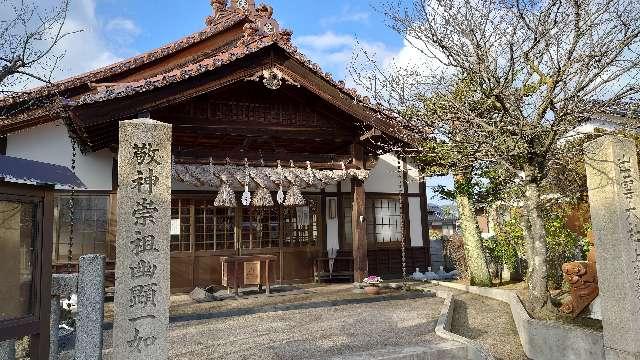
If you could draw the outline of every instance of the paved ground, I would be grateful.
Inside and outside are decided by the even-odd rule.
[[[336,356],[388,348],[444,344],[444,340],[436,336],[434,330],[443,300],[414,293],[392,292],[376,297],[352,293],[350,284],[298,290],[294,293],[266,298],[264,296],[206,304],[190,304],[184,297],[176,297],[172,303],[172,322],[170,328],[170,359],[326,359]],[[105,347],[109,349],[111,341],[111,330],[106,330],[105,335]],[[218,308],[213,312],[202,311],[208,307]]]
[[[508,304],[499,301],[468,293],[456,293],[455,298],[455,304],[451,330],[452,332],[470,339],[476,340],[487,345],[494,356],[499,360],[516,360],[527,359],[522,348],[511,312]]]

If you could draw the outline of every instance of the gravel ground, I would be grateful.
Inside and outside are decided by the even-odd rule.
[[[468,293],[456,293],[455,298],[455,305],[451,331],[457,334],[486,344],[496,359],[511,360],[528,359],[522,348],[511,312],[508,304],[484,297]]]
[[[282,308],[263,308],[255,313],[234,315],[234,310],[227,307],[225,316],[199,320],[189,320],[183,317],[170,325],[170,359],[326,359],[334,356],[392,347],[438,344],[446,341],[435,335],[434,330],[443,300],[433,297],[424,297],[394,300],[393,294],[370,300],[383,300],[378,302],[356,303],[362,294],[352,294],[343,287],[330,287],[318,290],[312,301],[301,295],[293,295],[299,301],[292,303],[290,295],[279,298],[289,304]],[[111,341],[110,331],[105,331],[105,344],[108,348]],[[245,306],[255,301],[251,299],[242,299]],[[348,305],[331,305],[346,300]],[[261,306],[269,298],[262,297]],[[231,303],[235,308],[238,303]]]

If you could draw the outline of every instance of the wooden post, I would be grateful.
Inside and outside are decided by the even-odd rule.
[[[364,182],[355,178],[352,182],[353,201],[352,212],[353,250],[354,266],[354,282],[360,282],[368,276],[367,242],[366,235],[365,203],[366,205]],[[353,150],[354,165],[364,168],[364,155],[362,146],[359,144],[353,144]]]
[[[423,246],[425,247],[426,255],[426,267],[432,267],[431,261],[430,238],[430,227],[428,219],[428,206],[427,183],[426,178],[422,178],[419,184],[420,190],[420,199],[421,221],[423,232]]]

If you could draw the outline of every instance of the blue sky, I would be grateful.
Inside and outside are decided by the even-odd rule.
[[[391,58],[402,50],[404,45],[401,37],[384,25],[384,16],[373,8],[379,0],[267,0],[274,8],[274,16],[282,26],[293,30],[295,42],[305,54],[317,62],[326,70],[341,78],[345,77],[345,60],[350,59],[355,39],[369,48],[374,48],[383,58]],[[183,1],[155,0],[151,1],[133,0],[74,0],[71,17],[85,22],[85,34],[76,38],[85,37],[89,32],[96,36],[103,45],[104,54],[100,57],[105,60],[126,58],[142,52],[150,50],[194,32],[201,30],[204,26],[204,18],[212,12],[208,0],[191,0]],[[87,70],[83,65],[81,71]],[[99,61],[95,65],[103,65]]]
[[[158,47],[205,28],[204,20],[212,11],[209,0],[71,0],[71,6],[67,21],[67,30],[82,30],[82,32],[66,38],[61,47],[66,53],[63,66],[56,77],[60,79],[95,69]],[[357,44],[376,54],[379,60],[385,62],[394,61],[401,65],[413,64],[420,57],[418,52],[385,24],[384,15],[374,8],[381,0],[263,0],[274,7],[274,16],[282,27],[291,29],[294,33],[293,40],[303,53],[316,62],[326,71],[331,72],[335,78],[348,80],[346,69]],[[60,0],[32,0],[44,7],[56,4]],[[451,179],[430,181],[430,185],[452,183]]]

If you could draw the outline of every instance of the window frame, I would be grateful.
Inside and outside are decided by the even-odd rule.
[[[105,219],[106,228],[104,231],[104,251],[98,254],[106,256],[107,260],[115,260],[115,253],[112,253],[112,245],[115,245],[115,225],[117,213],[118,212],[114,211],[117,207],[111,192],[107,191],[84,191],[80,190],[75,192],[74,197],[78,198],[83,197],[101,197],[106,198]],[[56,191],[54,194],[54,217],[53,221],[54,237],[52,260],[54,265],[77,264],[80,256],[88,254],[96,254],[96,241],[92,239],[94,251],[78,254],[73,253],[75,259],[70,262],[67,258],[66,252],[61,252],[60,245],[67,245],[68,251],[68,242],[61,242],[60,239],[62,225],[61,221],[65,221],[61,217],[61,205],[60,198],[66,198],[71,197],[72,193],[66,190],[64,191]],[[76,237],[78,233],[77,228],[74,232]],[[95,212],[98,209],[90,209]],[[114,251],[116,246],[113,246]]]
[[[34,249],[32,275],[32,314],[22,317],[0,321],[0,341],[12,340],[30,336],[32,341],[30,345],[32,359],[47,359],[49,354],[50,293],[51,289],[51,264],[53,246],[54,196],[52,187],[44,186],[36,186],[17,184],[0,181],[0,201],[9,201],[29,203],[34,203],[34,227],[33,231]]]

